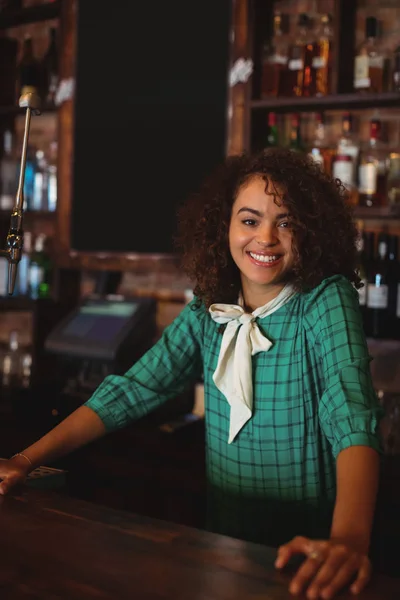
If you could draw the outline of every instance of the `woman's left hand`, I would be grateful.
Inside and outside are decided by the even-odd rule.
[[[364,588],[370,579],[372,570],[370,561],[367,555],[346,544],[328,540],[314,540],[303,537],[295,537],[294,539],[279,548],[275,566],[280,569],[286,565],[291,557],[296,554],[303,554],[308,557],[301,566],[290,583],[289,590],[292,594],[306,593],[307,598],[329,600],[345,586],[350,584],[350,591],[356,595]]]

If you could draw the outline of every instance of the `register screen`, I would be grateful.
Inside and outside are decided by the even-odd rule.
[[[80,308],[79,312],[66,326],[61,335],[63,335],[89,341],[102,343],[111,342],[120,332],[136,311],[138,306],[137,303],[104,302],[102,303],[88,304]]]

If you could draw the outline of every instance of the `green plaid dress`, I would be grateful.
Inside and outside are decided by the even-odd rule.
[[[295,535],[328,536],[335,496],[335,459],[340,451],[354,445],[366,445],[380,451],[378,428],[381,412],[370,376],[369,357],[358,304],[358,294],[349,281],[340,275],[325,280],[310,292],[297,294],[276,312],[256,322],[273,343],[272,349],[253,356],[253,416],[228,446],[230,408],[226,399],[216,387],[212,379],[217,363],[222,336],[205,307],[195,308],[192,301],[165,331],[159,342],[124,375],[107,377],[86,404],[100,416],[108,430],[119,428],[141,417],[170,398],[180,393],[203,374],[205,387],[206,456],[209,489],[208,525],[211,530],[228,535],[276,546]]]

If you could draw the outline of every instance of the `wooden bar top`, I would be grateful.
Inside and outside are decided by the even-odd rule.
[[[25,489],[19,495],[0,497],[0,596],[5,600],[34,599],[102,600],[149,599],[180,600],[280,600],[293,598],[288,591],[289,573],[279,573],[273,568],[276,551],[270,548],[170,523],[98,506],[54,493]],[[361,600],[398,600],[400,596],[400,581],[376,575],[367,590],[357,597]],[[349,593],[343,593],[340,598],[355,598]]]

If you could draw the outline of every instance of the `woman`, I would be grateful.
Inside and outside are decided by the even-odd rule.
[[[169,326],[158,343],[123,376],[108,376],[90,400],[51,432],[0,467],[0,493],[5,493],[34,467],[62,455],[114,429],[127,425],[182,391],[203,373],[205,386],[206,451],[209,492],[209,524],[210,530],[279,547],[276,567],[281,569],[296,552],[307,556],[290,584],[292,594],[307,590],[308,598],[330,598],[347,583],[355,594],[364,587],[370,576],[369,545],[378,482],[379,448],[378,429],[380,410],[370,377],[368,352],[358,304],[359,279],[356,268],[356,230],[340,184],[321,172],[311,160],[291,151],[272,149],[258,155],[231,157],[180,212],[180,246],[186,271],[195,282],[195,298]]]

